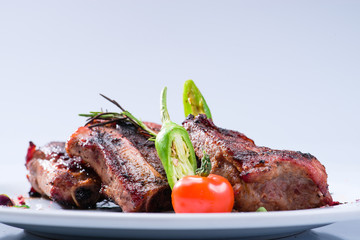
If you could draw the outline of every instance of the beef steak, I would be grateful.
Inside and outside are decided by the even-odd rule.
[[[28,169],[28,173],[27,177],[32,186],[35,191],[63,205],[73,207],[86,208],[94,206],[98,200],[101,194],[100,193],[101,183],[99,177],[88,167],[86,163],[82,161],[80,157],[70,158],[65,151],[65,142],[51,142],[44,146],[36,149],[35,143],[30,142],[26,159],[26,168]]]
[[[265,147],[256,146],[254,142],[243,134],[236,131],[228,130],[220,128],[214,125],[212,121],[206,118],[206,115],[201,114],[196,117],[191,115],[182,123],[189,134],[197,156],[201,158],[204,150],[210,155],[212,166],[211,172],[223,176],[229,180],[233,187],[235,194],[235,200],[234,209],[240,211],[254,211],[261,207],[265,207],[268,211],[277,210],[289,210],[313,208],[332,204],[332,198],[328,190],[326,169],[315,157],[310,154],[293,151],[275,150]]]
[[[153,142],[148,140],[149,136],[145,134],[138,127],[127,121],[120,121],[116,124],[110,124],[102,126],[90,127],[91,126],[81,127],[72,135],[67,143],[67,150],[70,156],[79,156],[91,166],[99,175],[104,186],[104,194],[111,199],[117,204],[126,212],[149,212],[167,210],[171,209],[171,191],[166,179],[166,175],[161,162],[158,156]],[[151,128],[160,128],[160,126],[153,124],[147,124]]]

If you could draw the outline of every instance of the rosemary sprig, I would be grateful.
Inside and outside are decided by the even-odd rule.
[[[123,111],[119,113],[115,112],[97,112],[93,111],[88,114],[79,114],[79,116],[85,117],[89,118],[86,124],[87,125],[97,119],[101,119],[104,120],[103,122],[92,124],[88,127],[92,128],[90,127],[102,126],[111,123],[117,122],[123,120],[127,120],[131,122],[142,129],[148,134],[151,136],[149,140],[150,140],[154,141],[156,137],[157,134],[152,130],[146,126],[143,122],[135,117],[128,111],[123,108],[119,103],[114,100],[109,98],[102,94],[99,94],[103,97],[118,107]]]
[[[112,112],[91,112],[88,114],[79,114],[79,116],[87,117],[92,118],[96,117],[98,118],[102,118],[104,119],[116,117],[121,115],[120,113]]]

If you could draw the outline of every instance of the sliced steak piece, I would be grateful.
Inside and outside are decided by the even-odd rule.
[[[300,152],[280,150],[273,150],[269,148],[256,146],[254,142],[241,133],[216,127],[211,120],[207,119],[206,116],[201,114],[196,117],[191,115],[182,123],[189,134],[197,156],[201,158],[204,150],[210,155],[212,166],[212,173],[221,175],[228,179],[232,185],[235,193],[235,202],[234,209],[241,211],[255,211],[260,207],[264,207],[268,210],[289,210],[313,208],[333,204],[332,198],[328,190],[326,169],[315,157],[307,153],[305,154]]]
[[[98,176],[78,157],[70,158],[65,151],[65,142],[52,142],[38,149],[31,141],[26,159],[26,167],[29,171],[27,177],[32,187],[32,189],[44,196],[48,197],[52,200],[66,206],[82,208],[88,208],[94,206],[100,197],[101,182]]]
[[[67,143],[67,151],[70,156],[80,156],[84,161],[88,162],[100,177],[104,187],[104,194],[116,203],[126,212],[151,212],[171,209],[171,191],[166,179],[166,175],[161,162],[158,156],[153,142],[148,140],[148,136],[143,133],[139,128],[126,121],[121,121],[116,124],[93,127],[81,127],[72,135]],[[158,125],[148,124],[153,129],[160,128]]]

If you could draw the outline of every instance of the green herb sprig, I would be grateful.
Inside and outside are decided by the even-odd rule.
[[[119,103],[114,100],[109,98],[102,94],[99,94],[103,97],[121,109],[122,112],[118,113],[119,112],[102,112],[92,111],[88,114],[79,114],[79,116],[85,117],[89,118],[86,124],[87,126],[88,124],[90,128],[99,126],[103,126],[111,123],[115,123],[119,121],[129,121],[143,130],[148,134],[150,135],[150,136],[149,140],[154,141],[157,135],[154,131],[149,128],[140,120],[135,117],[128,111],[123,108]],[[103,121],[98,123],[90,124],[95,120],[96,120],[98,119],[105,120]]]

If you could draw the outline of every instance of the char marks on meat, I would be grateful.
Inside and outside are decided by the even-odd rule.
[[[241,211],[254,211],[260,207],[264,207],[268,210],[289,210],[313,208],[332,204],[332,198],[328,190],[326,169],[314,156],[295,151],[275,150],[265,147],[256,146],[254,142],[241,133],[216,127],[211,120],[207,119],[205,115],[201,114],[196,117],[191,115],[184,121],[183,125],[189,134],[197,156],[201,158],[204,150],[210,155],[212,166],[212,173],[221,175],[227,178],[232,185],[235,193],[235,202],[234,209]]]
[[[28,173],[27,177],[32,186],[32,194],[36,191],[42,195],[48,197],[52,200],[69,207],[88,208],[94,206],[98,200],[101,194],[100,193],[101,183],[99,177],[88,167],[86,163],[82,161],[80,157],[70,158],[65,151],[65,142],[51,142],[43,147],[37,148],[34,143],[30,142],[26,159],[26,168],[28,169]]]
[[[161,162],[158,156],[153,142],[148,140],[148,136],[136,126],[126,121],[120,121],[116,124],[110,124],[102,126],[92,127],[81,127],[72,135],[67,143],[67,151],[70,156],[79,156],[91,166],[99,175],[104,186],[103,190],[105,195],[121,207],[124,212],[139,212],[143,211],[147,212],[167,210],[171,209],[171,191],[166,179],[166,175]],[[155,129],[160,129],[159,125],[147,123],[148,127]]]

